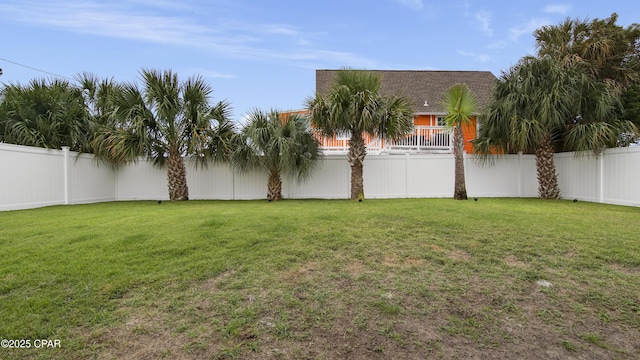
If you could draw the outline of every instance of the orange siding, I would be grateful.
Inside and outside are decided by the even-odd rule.
[[[471,140],[475,140],[477,132],[476,125],[476,119],[474,116],[470,124],[463,127],[464,145],[464,150],[469,154],[475,153],[472,145]],[[414,120],[414,126],[437,126],[437,118],[444,115],[415,115]]]
[[[464,150],[469,154],[475,153],[472,145],[471,140],[475,139],[477,130],[476,123],[476,119],[475,116],[470,124],[463,127],[464,143]],[[437,126],[437,118],[444,115],[426,115],[423,114],[414,116],[414,126]],[[326,138],[316,134],[322,145],[326,147],[337,147],[348,146],[348,139],[339,139],[335,136],[331,138]],[[298,110],[296,111],[288,111],[283,113],[285,118],[290,114],[306,115],[308,110]],[[369,144],[373,139],[369,136],[365,135],[365,144]]]
[[[281,116],[283,121],[287,121],[290,116],[293,115],[297,115],[302,117],[306,117],[308,113],[308,111],[306,110],[291,110],[287,111],[281,111],[280,114]]]
[[[432,115],[415,115],[414,118],[414,125],[417,126],[436,126],[436,117]]]
[[[474,152],[473,145],[470,141],[476,138],[476,119],[474,116],[470,124],[463,126],[464,148],[465,151],[469,154],[475,153]]]

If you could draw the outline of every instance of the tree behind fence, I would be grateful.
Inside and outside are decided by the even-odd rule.
[[[72,204],[122,200],[168,200],[166,171],[154,167],[146,160],[114,170],[107,166],[99,166],[90,155],[76,153],[66,150],[52,150],[5,144],[0,144],[0,163],[4,165],[0,181],[0,210],[21,209],[60,204]],[[556,159],[563,198],[625,205],[640,206],[640,148],[607,149],[601,157],[590,155],[576,156],[572,153],[557,154]],[[451,197],[453,193],[453,155],[446,154],[367,156],[364,168],[365,189],[368,198],[408,198]],[[466,160],[467,188],[470,197],[537,197],[537,187],[534,155],[509,155],[496,158],[492,167],[483,166],[468,156]],[[236,173],[227,165],[212,165],[205,168],[187,164],[187,176],[191,199],[210,199],[233,200],[266,199],[266,173],[258,171],[245,174]],[[282,195],[287,198],[349,199],[350,177],[348,162],[343,156],[326,156],[319,167],[307,182],[299,183],[293,179],[284,178]]]

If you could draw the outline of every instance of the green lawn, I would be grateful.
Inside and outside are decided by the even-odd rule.
[[[337,200],[286,200],[281,202],[251,201],[125,202],[53,207],[0,213],[0,338],[31,340],[32,349],[0,349],[0,359],[133,359],[142,358],[197,359],[206,358],[279,359],[474,358],[530,358],[633,359],[640,355],[640,208],[532,199],[486,199],[463,201],[444,199],[403,199],[357,202]],[[60,340],[60,349],[34,348],[34,339]]]

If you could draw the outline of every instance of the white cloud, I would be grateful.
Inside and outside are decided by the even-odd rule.
[[[478,54],[461,50],[456,51],[461,55],[465,57],[469,57],[481,62],[487,62],[491,60],[491,56],[483,54]]]
[[[491,16],[489,12],[484,11],[480,11],[474,15],[474,18],[480,23],[481,27],[486,34],[490,37],[493,35],[493,30],[491,27]]]
[[[393,0],[396,2],[403,5],[415,10],[422,10],[424,7],[422,0]]]
[[[238,121],[238,125],[241,127],[243,127],[247,125],[250,122],[251,114],[247,112],[247,113],[242,114],[240,120]]]
[[[532,35],[535,30],[545,25],[551,24],[550,20],[546,18],[531,18],[528,22],[516,27],[511,28],[509,31],[509,37],[512,41],[516,41],[523,35]]]
[[[491,49],[503,49],[507,47],[507,42],[503,40],[498,40],[493,42],[492,42],[487,45],[486,48]]]
[[[309,45],[311,43],[299,29],[293,26],[285,24],[243,24],[238,23],[228,26],[228,30],[233,29],[238,32],[247,31],[254,34],[271,35],[294,39],[298,45]]]
[[[152,15],[139,15],[132,11],[116,6],[107,6],[97,3],[83,2],[78,4],[63,3],[53,4],[49,7],[41,6],[29,6],[29,2],[22,6],[6,6],[0,9],[14,21],[62,28],[80,33],[172,44],[198,44],[205,38],[211,39],[211,31],[204,27],[195,25],[187,18]],[[237,43],[241,39],[235,38],[232,42]],[[222,37],[217,41],[223,41]]]
[[[284,24],[248,24],[236,22],[217,22],[210,26],[199,25],[195,19],[185,16],[181,16],[179,12],[156,12],[153,16],[150,11],[144,13],[138,8],[133,8],[125,4],[106,4],[89,1],[74,3],[60,1],[50,2],[48,6],[27,2],[0,4],[0,13],[4,19],[10,19],[15,22],[54,27],[79,33],[132,40],[198,48],[219,53],[233,58],[279,60],[298,62],[305,62],[309,61],[345,65],[372,66],[375,62],[349,52],[312,48],[305,35],[295,27]],[[163,8],[171,7],[173,3],[166,1],[161,4]],[[417,4],[421,1],[403,1]],[[136,0],[143,3],[148,0]]]
[[[548,5],[544,8],[544,12],[548,13],[557,14],[563,14],[561,15],[567,14],[572,7],[571,5],[561,4],[551,4],[553,5]]]
[[[237,78],[237,75],[235,74],[226,73],[203,69],[200,69],[195,72],[205,77],[211,78],[224,79],[233,79]]]

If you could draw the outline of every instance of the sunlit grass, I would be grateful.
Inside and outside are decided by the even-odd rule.
[[[483,199],[463,202],[444,199],[348,201],[306,200],[271,203],[258,201],[125,202],[53,207],[0,213],[0,337],[4,339],[61,339],[62,349],[0,350],[13,358],[136,358],[127,349],[153,339],[179,339],[143,350],[141,357],[256,357],[271,357],[277,349],[288,349],[279,357],[340,357],[358,353],[382,358],[396,354],[420,354],[426,349],[440,356],[455,356],[451,349],[469,341],[476,349],[508,349],[523,342],[526,327],[535,329],[531,341],[551,341],[549,346],[570,356],[592,352],[607,356],[632,357],[634,348],[619,339],[622,332],[634,337],[640,333],[640,209],[578,202],[525,199]],[[550,287],[537,285],[538,280],[549,281]]]

